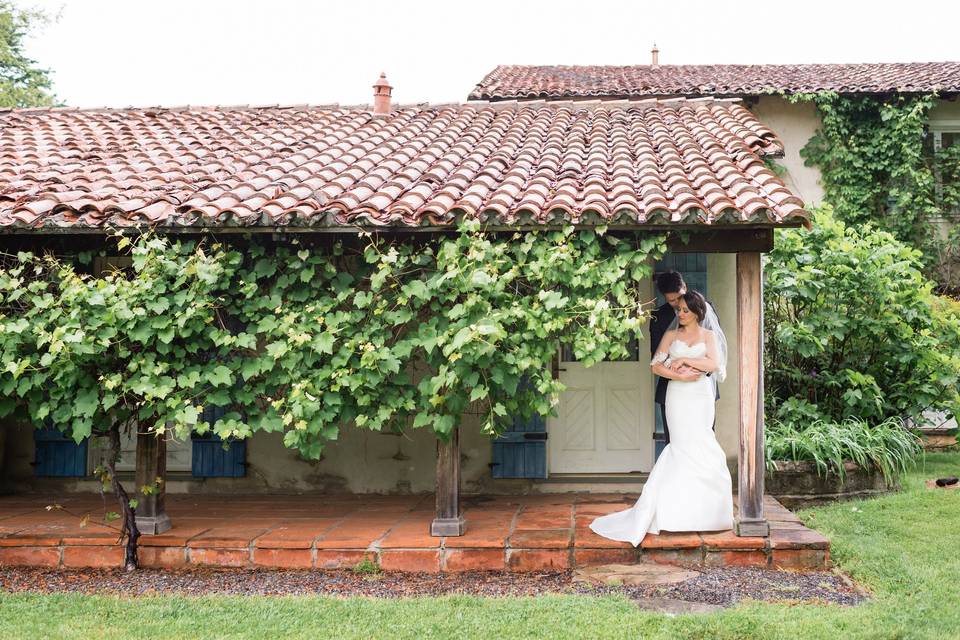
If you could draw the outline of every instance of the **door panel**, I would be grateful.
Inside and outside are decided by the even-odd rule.
[[[649,471],[653,463],[652,418],[644,408],[653,403],[648,363],[635,360],[628,362],[601,362],[588,368],[577,362],[562,362],[560,379],[568,388],[561,396],[558,417],[548,420],[550,460],[550,473],[621,473]]]
[[[621,388],[607,389],[607,403],[608,449],[623,450],[640,450],[641,434],[641,421],[635,418],[640,415],[639,395],[634,388]]]
[[[493,478],[547,478],[546,444],[546,424],[543,416],[534,416],[528,419],[515,415],[512,426],[492,443],[492,451],[491,474]]]
[[[595,445],[595,388],[575,388],[568,388],[564,395],[566,402],[561,401],[564,422],[568,427],[564,433],[562,445],[565,450],[592,450]]]

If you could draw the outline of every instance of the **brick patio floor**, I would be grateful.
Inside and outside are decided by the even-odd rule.
[[[744,565],[801,569],[823,569],[829,563],[829,540],[801,524],[798,518],[771,497],[765,497],[765,511],[771,525],[771,538],[738,538],[732,531],[647,535],[640,548],[598,537],[587,526],[595,516],[626,508],[635,501],[636,495],[574,493],[518,496],[470,496],[462,498],[467,527],[464,537],[430,537],[428,528],[435,512],[433,495],[395,496],[364,495],[226,496],[168,495],[168,512],[175,526],[163,535],[141,537],[140,559],[143,566],[176,567],[199,565],[224,567],[351,568],[366,557],[386,570],[417,571],[509,570],[522,571],[571,568],[593,564],[642,561],[673,562],[697,565]],[[75,494],[55,500],[33,495],[0,496],[0,565],[37,565],[53,567],[121,567],[122,551],[116,544],[116,531],[102,524],[103,503],[97,495]],[[65,509],[48,511],[44,507],[57,502]],[[90,512],[90,522],[81,528],[81,517]],[[110,498],[105,510],[116,511],[116,504]]]

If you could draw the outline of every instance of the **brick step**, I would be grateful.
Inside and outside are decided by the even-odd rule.
[[[609,548],[574,547],[560,548],[467,548],[345,549],[236,547],[144,546],[139,550],[142,567],[183,568],[191,566],[243,568],[336,569],[352,568],[366,558],[386,570],[427,572],[477,570],[522,571],[560,570],[601,564],[651,562],[713,567],[726,566],[750,566],[803,570],[826,569],[829,564],[829,549],[794,544],[779,548],[774,543],[748,548],[725,548],[705,544],[633,548],[629,546]],[[119,545],[69,544],[9,546],[12,541],[6,539],[7,546],[0,547],[0,566],[19,565],[72,568],[122,566],[123,550]]]

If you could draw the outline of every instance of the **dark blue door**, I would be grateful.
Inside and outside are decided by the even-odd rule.
[[[244,477],[246,473],[246,440],[224,440],[212,432],[208,432],[204,435],[192,434],[192,476],[197,477]],[[211,406],[203,408],[202,419],[212,424],[225,414],[225,410],[220,407]]]
[[[87,475],[87,438],[77,444],[67,432],[67,434],[52,426],[48,426],[34,431],[35,449],[35,475],[47,477],[82,477]]]
[[[701,253],[668,253],[655,264],[655,275],[667,271],[673,270],[681,273],[689,289],[698,291],[708,298],[707,281],[707,254]],[[665,446],[665,436],[662,419],[659,409],[654,406],[655,422],[654,440],[655,444],[655,458],[659,456]],[[656,294],[658,306],[664,304],[665,300],[658,290]]]

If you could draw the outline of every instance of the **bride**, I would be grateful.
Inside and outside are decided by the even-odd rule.
[[[714,383],[725,379],[726,342],[713,309],[699,292],[689,291],[679,299],[676,321],[665,334],[651,363],[653,373],[671,380],[667,388],[665,407],[671,438],[653,468],[637,502],[629,509],[596,518],[589,527],[598,535],[638,546],[647,533],[658,534],[662,531],[711,531],[731,529],[733,525],[732,483],[725,456],[713,433],[715,410]]]

